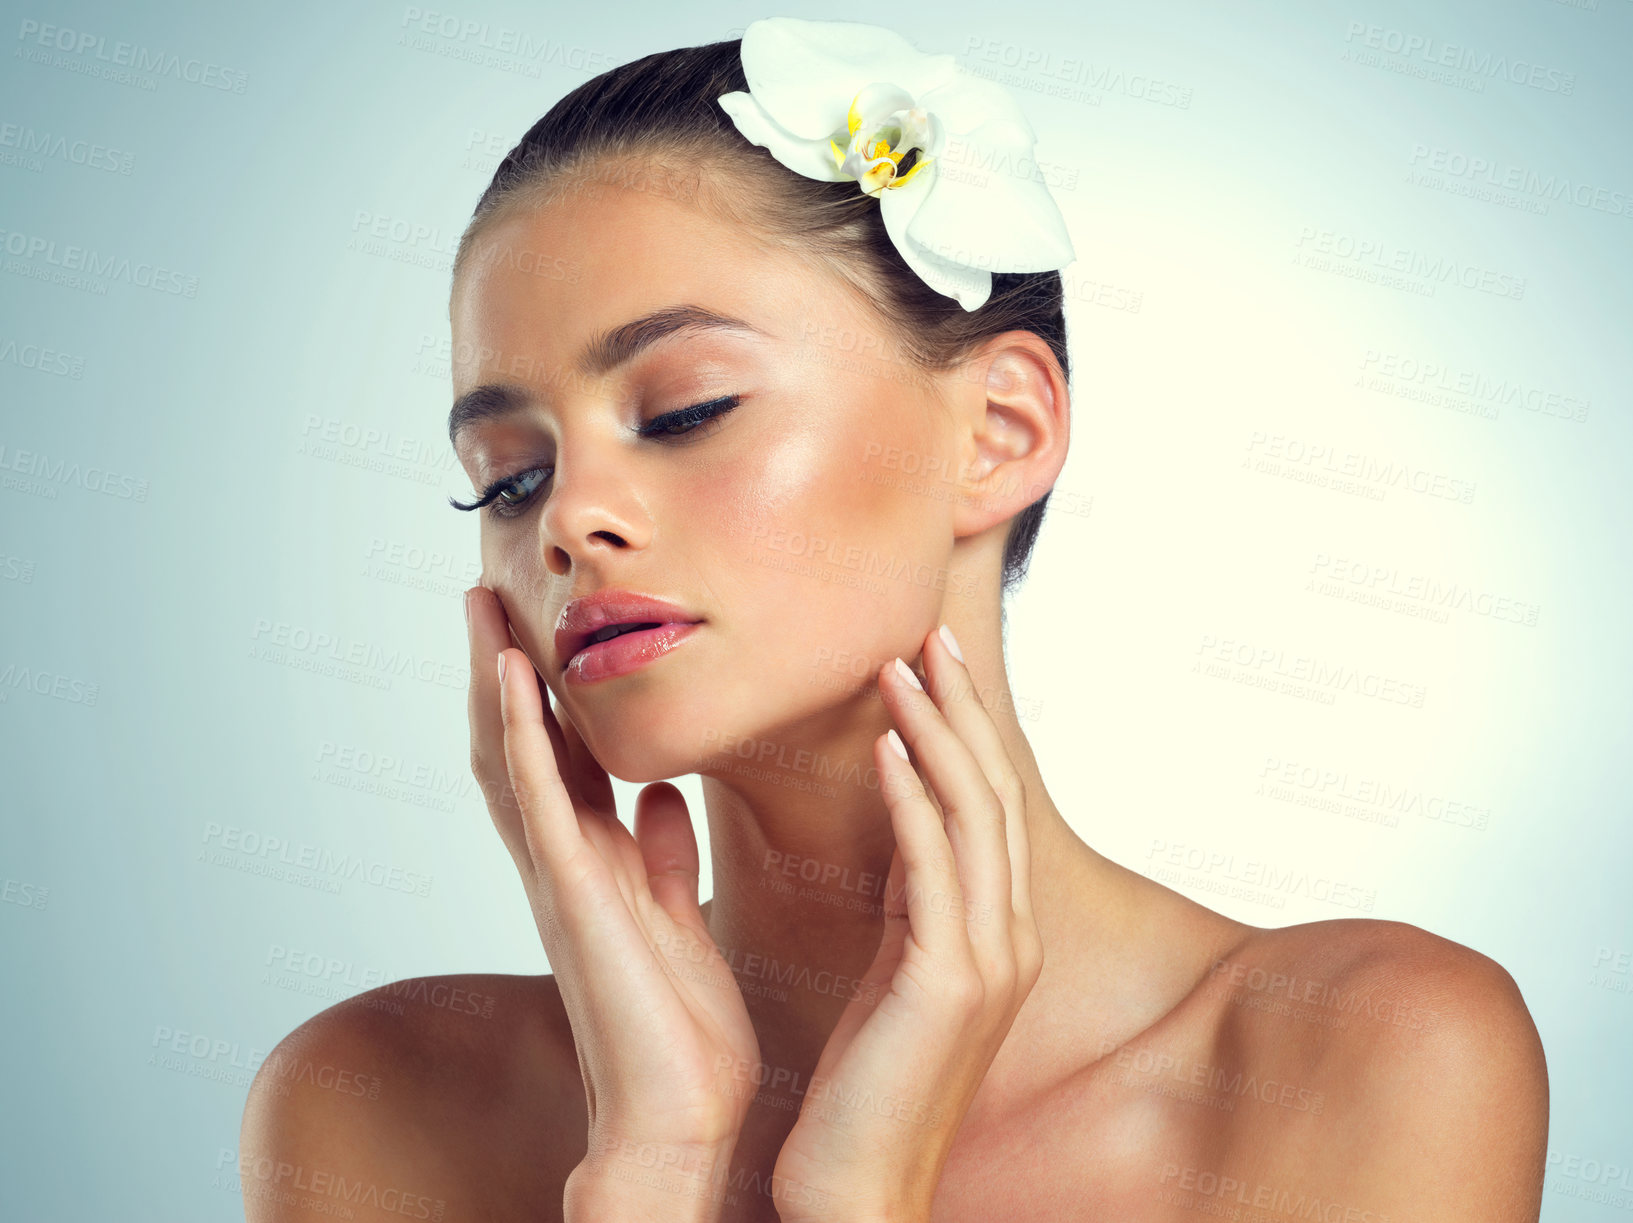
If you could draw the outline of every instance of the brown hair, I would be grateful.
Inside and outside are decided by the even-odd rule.
[[[1047,343],[1065,378],[1069,378],[1060,272],[993,274],[991,298],[974,312],[929,287],[901,258],[882,223],[878,201],[862,192],[854,181],[830,182],[808,178],[782,166],[765,149],[749,144],[716,99],[723,93],[748,90],[740,59],[740,39],[651,54],[614,68],[573,89],[532,126],[499,165],[460,241],[453,268],[456,279],[483,227],[498,215],[543,204],[585,176],[673,154],[697,176],[708,170],[741,193],[709,192],[709,204],[767,240],[784,243],[833,269],[874,306],[899,343],[897,350],[907,363],[930,375],[953,368],[987,338],[1013,329],[1034,332]],[[1047,490],[1012,519],[1003,555],[1001,593],[1006,595],[1023,580],[1049,495]]]

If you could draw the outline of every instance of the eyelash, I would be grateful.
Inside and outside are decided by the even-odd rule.
[[[636,431],[642,438],[676,438],[689,436],[702,426],[713,422],[738,406],[742,396],[734,394],[658,416]],[[502,493],[521,488],[523,478],[548,469],[534,468],[497,481],[487,487],[474,502],[466,504],[450,498],[450,504],[457,509],[468,512],[490,506],[489,513],[498,518],[515,517],[524,511],[532,499],[531,490],[521,502],[506,502],[500,499]],[[710,428],[702,436],[715,432]],[[669,432],[678,428],[680,432]]]

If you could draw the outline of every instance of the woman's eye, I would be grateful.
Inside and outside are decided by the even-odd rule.
[[[495,486],[492,497],[491,512],[500,517],[506,517],[516,515],[540,485],[549,478],[552,469],[543,468],[526,471]]]
[[[714,422],[740,404],[741,395],[733,394],[658,416],[636,430],[640,437],[671,441],[696,433],[703,437],[714,430],[699,428]],[[513,517],[523,513],[538,488],[553,476],[553,466],[528,470],[490,485],[477,501],[467,504],[449,499],[456,509],[473,510],[487,507],[492,515],[501,518]]]
[[[658,416],[640,428],[639,432],[642,437],[673,438],[691,433],[700,426],[721,416],[735,408],[741,402],[741,396],[734,394]]]

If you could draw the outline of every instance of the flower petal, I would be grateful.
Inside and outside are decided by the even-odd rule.
[[[885,189],[880,196],[881,217],[892,242],[910,268],[935,291],[956,299],[965,310],[976,310],[991,296],[991,273],[947,258],[910,237],[909,230],[924,202],[933,195],[937,177],[933,162],[923,173],[916,175],[898,188]]]
[[[987,123],[1006,120],[1022,129],[1028,142],[1036,139],[1033,129],[1015,97],[1002,85],[960,69],[955,75],[928,93],[915,94],[918,105],[938,115],[944,128],[950,135],[965,136]]]
[[[913,213],[905,231],[908,238],[957,262],[968,262],[990,273],[1017,273],[1059,270],[1077,258],[1061,211],[1037,169],[1030,142],[1017,144],[1018,132],[1004,120],[980,126],[968,136],[950,143],[937,164],[936,186]]]
[[[925,55],[895,31],[860,23],[776,17],[752,21],[741,38],[741,61],[750,91],[779,125],[794,135],[817,141],[845,129],[851,100],[863,87],[876,82],[890,82],[916,99],[953,79],[958,70],[954,55]]]
[[[831,147],[824,141],[803,139],[785,130],[770,117],[751,94],[743,91],[733,91],[719,96],[717,100],[743,135],[750,143],[767,149],[779,163],[805,177],[826,181],[845,181],[850,177],[835,164]]]
[[[856,95],[851,109],[860,121],[860,127],[864,130],[883,123],[896,111],[910,109],[914,104],[913,97],[892,82],[878,81],[864,86]]]
[[[937,121],[934,115],[918,107],[901,108],[896,117],[902,129],[902,147],[917,147],[928,152],[937,138]]]

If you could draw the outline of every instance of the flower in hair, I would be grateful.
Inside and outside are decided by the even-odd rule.
[[[1030,164],[1036,134],[1005,88],[962,69],[951,54],[923,54],[893,30],[866,24],[776,17],[753,21],[741,38],[741,61],[749,90],[724,93],[717,100],[746,139],[798,174],[823,181],[856,181],[863,192],[878,199],[885,229],[902,258],[930,287],[973,311],[989,300],[992,274],[1059,270],[1076,258],[1063,218],[1043,179],[1004,168]],[[956,141],[958,166],[944,169],[951,141]]]

